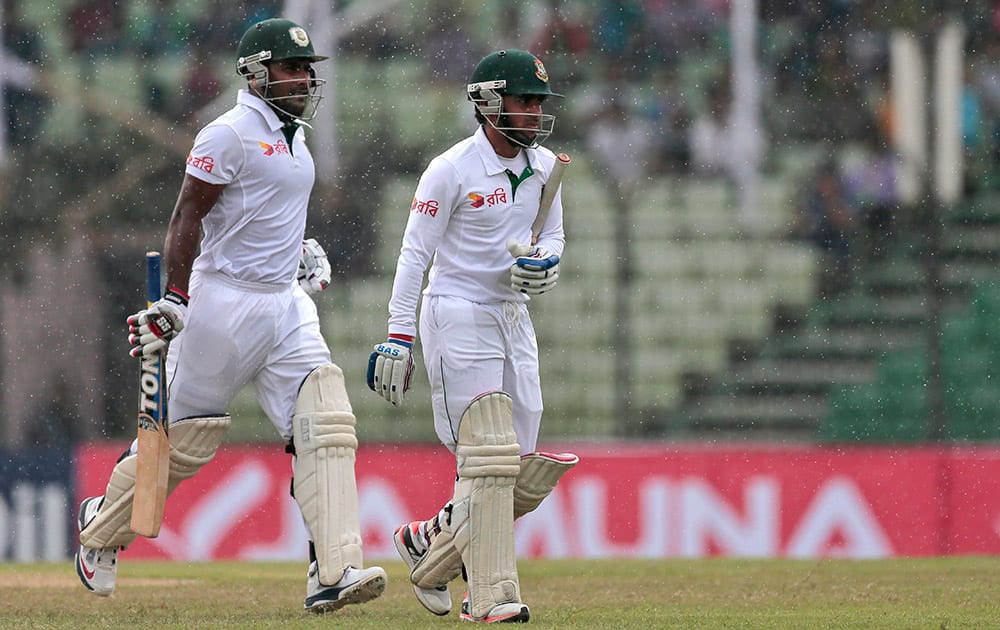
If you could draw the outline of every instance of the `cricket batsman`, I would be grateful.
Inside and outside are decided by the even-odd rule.
[[[334,363],[321,331],[317,308],[309,294],[326,288],[331,276],[327,255],[314,239],[304,240],[308,203],[316,173],[303,128],[315,113],[323,83],[312,65],[327,58],[316,53],[306,29],[291,21],[275,17],[252,25],[239,41],[235,66],[244,83],[234,107],[199,131],[186,163],[185,174],[167,230],[164,249],[168,288],[164,297],[128,319],[131,355],[138,358],[166,348],[170,414],[169,492],[212,460],[231,421],[225,410],[242,387],[253,383],[258,401],[282,439],[293,464],[293,491],[310,539],[304,609],[324,613],[379,597],[387,584],[382,567],[364,567],[355,474],[356,425],[341,369]],[[129,526],[135,482],[136,458],[134,446],[113,466],[105,495],[85,499],[79,509],[80,546],[75,565],[83,586],[98,595],[109,596],[115,588],[119,552],[136,538]]]
[[[455,456],[457,479],[452,497],[436,516],[399,526],[394,537],[398,551],[409,567],[416,597],[430,612],[446,616],[453,606],[447,584],[465,570],[468,581],[460,618],[475,622],[527,622],[530,608],[522,601],[514,547],[514,519],[536,508],[554,487],[560,476],[577,462],[576,455],[535,452],[543,409],[537,343],[527,303],[555,288],[565,242],[561,194],[556,193],[550,211],[540,214],[540,199],[557,157],[541,145],[552,132],[555,116],[543,112],[543,104],[555,95],[543,62],[530,52],[507,48],[484,57],[473,70],[466,91],[479,129],[429,162],[416,187],[402,241],[390,297],[387,341],[375,345],[368,366],[368,386],[389,402],[400,405],[409,386],[421,291],[419,331],[430,386],[436,434]],[[539,217],[545,218],[535,241],[531,225]],[[422,287],[426,267],[431,266],[426,288]]]

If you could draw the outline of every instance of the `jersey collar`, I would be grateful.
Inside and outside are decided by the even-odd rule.
[[[280,130],[284,125],[275,112],[264,100],[251,93],[245,89],[240,89],[238,93],[238,104],[244,105],[259,112],[263,117],[270,130],[273,132]]]
[[[484,129],[481,125],[476,131],[473,137],[474,143],[482,159],[486,174],[489,175],[494,175],[502,173],[506,171],[506,167],[502,165],[495,151],[486,136]],[[535,151],[523,148],[520,150],[524,151],[530,168],[537,171],[539,167],[536,156]]]

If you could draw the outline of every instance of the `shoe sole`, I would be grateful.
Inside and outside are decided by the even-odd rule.
[[[448,605],[447,609],[443,609],[434,605],[439,600],[431,594],[432,589],[425,589],[416,585],[412,585],[414,593],[419,602],[430,612],[438,616],[445,616],[449,614],[451,610],[451,605],[450,594],[446,596],[448,601]],[[393,538],[396,549],[404,562],[411,571],[416,564],[409,552],[404,541],[402,539],[401,529],[409,526],[405,525],[396,531]],[[433,589],[433,591],[448,593],[447,585],[439,589]]]
[[[506,615],[493,617],[488,616],[482,619],[477,620],[464,611],[460,616],[461,621],[477,623],[527,623],[530,619],[530,613],[528,607],[522,606],[518,612]]]
[[[365,603],[381,596],[385,589],[387,581],[385,575],[374,575],[342,591],[337,599],[306,606],[306,610],[318,614],[322,614],[335,611],[348,605]]]

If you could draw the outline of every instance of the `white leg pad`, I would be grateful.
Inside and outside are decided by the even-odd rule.
[[[138,536],[130,529],[130,523],[135,484],[136,464],[136,454],[130,454],[115,464],[111,473],[99,511],[86,527],[79,533],[80,544],[86,547],[98,549],[124,547],[128,546]]]
[[[461,574],[462,564],[462,557],[458,550],[455,546],[451,531],[444,526],[441,531],[434,537],[429,548],[413,568],[410,575],[411,583],[422,588],[431,589],[446,585]]]
[[[441,531],[450,533],[466,567],[471,615],[480,620],[499,603],[520,602],[520,596],[513,533],[513,489],[519,470],[519,447],[513,427],[511,397],[503,391],[484,393],[472,401],[460,420],[456,450],[458,476],[450,521]]]
[[[536,452],[521,456],[520,462],[520,471],[514,489],[514,518],[516,519],[535,510],[554,489],[560,478],[570,469],[578,463],[579,459],[577,455],[570,453],[553,454],[542,452]]]
[[[169,425],[170,454],[168,484],[168,493],[172,492],[181,481],[191,478],[205,465],[213,459],[231,423],[230,415],[226,414],[219,416],[201,416],[186,418]]]
[[[535,510],[554,489],[560,478],[580,460],[577,455],[570,453],[555,454],[542,452],[537,452],[521,456],[519,473],[513,491],[513,514],[515,520]],[[411,582],[419,587],[431,589],[447,584],[461,574],[462,558],[455,545],[450,532],[442,530],[433,540],[427,552],[414,567],[410,575]]]
[[[127,547],[136,537],[130,526],[131,513],[135,484],[136,456],[133,452],[117,463],[112,471],[101,506],[97,514],[80,534],[80,544],[90,548],[108,548]],[[168,486],[168,494],[173,492],[180,482],[193,476],[203,466],[213,458],[230,423],[230,416],[218,416],[185,418],[169,425],[170,452]]]
[[[296,456],[295,471],[293,483],[294,495],[310,533],[316,550],[320,584],[335,585],[348,567],[363,568],[363,560],[357,490],[354,466],[358,444],[355,430],[356,420],[349,401],[342,370],[337,365],[329,364],[316,369],[307,376],[300,390],[293,419],[293,440]]]

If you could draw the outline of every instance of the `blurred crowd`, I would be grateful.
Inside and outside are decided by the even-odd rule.
[[[401,60],[421,64],[422,91],[450,103],[461,99],[469,70],[484,55],[501,46],[527,48],[544,59],[555,90],[567,97],[556,104],[559,145],[585,152],[608,179],[624,188],[660,177],[719,178],[738,187],[745,181],[731,147],[741,142],[765,175],[781,169],[784,148],[807,143],[824,147],[814,164],[796,165],[799,222],[789,227],[789,237],[811,239],[832,258],[833,279],[844,278],[859,228],[883,238],[870,239],[871,256],[888,252],[899,204],[889,57],[890,32],[897,27],[933,34],[946,16],[930,14],[917,0],[758,1],[756,41],[760,116],[750,120],[751,137],[737,139],[730,15],[730,0],[513,0],[501,3],[436,0],[385,1],[364,5],[369,14],[355,29],[342,32],[334,55],[384,68]],[[65,0],[42,3],[2,0],[5,138],[15,169],[0,169],[0,234],[6,252],[16,251],[34,238],[55,239],[69,209],[101,193],[109,209],[87,219],[111,242],[141,226],[154,226],[159,239],[179,180],[177,160],[143,138],[129,136],[113,125],[106,137],[94,117],[71,118],[64,136],[46,131],[63,98],[53,81],[86,88],[94,84],[96,68],[110,64],[129,71],[115,80],[131,84],[139,102],[126,104],[178,130],[204,106],[235,88],[234,51],[240,34],[253,22],[282,13],[285,3],[279,0],[189,2],[182,0]],[[391,132],[387,120],[435,115],[412,109],[406,93],[374,104],[364,115],[365,136],[340,138],[340,180],[366,184],[318,189],[316,199],[325,209],[328,248],[336,274],[372,274],[377,228],[370,220],[372,196],[394,172],[418,173],[446,133],[409,139]],[[964,28],[966,74],[961,102],[962,130],[969,163],[966,189],[1000,185],[996,166],[1000,160],[1000,7],[992,0],[968,0],[951,9]],[[107,283],[107,304],[126,304],[137,280],[124,274],[112,246],[95,264]],[[10,255],[0,267],[10,288],[27,272],[20,255]],[[365,15],[363,0],[335,2],[337,14]],[[333,94],[338,104],[354,91],[374,90],[370,84],[341,84]],[[22,174],[27,171],[57,173],[42,187]],[[108,374],[128,368],[123,363],[106,368]]]
[[[562,139],[584,142],[587,130],[614,128],[635,143],[632,151],[645,174],[678,173],[726,176],[733,118],[729,0],[520,0],[485,9],[466,2],[422,1],[385,2],[386,13],[341,38],[337,53],[388,62],[407,57],[425,60],[427,80],[435,90],[460,87],[474,61],[503,43],[530,49],[544,59],[558,91],[570,96],[560,108],[569,116],[559,124]],[[231,59],[235,43],[248,24],[283,11],[281,0],[191,3],[177,0],[65,0],[60,21],[39,24],[18,0],[4,0],[5,102],[8,140],[15,146],[29,145],[52,95],[30,83],[30,65],[54,71],[64,55],[84,63],[77,66],[85,74],[90,62],[123,58],[136,60],[137,76],[121,79],[138,82],[143,103],[133,104],[168,120],[183,121],[232,84]],[[833,146],[878,136],[891,145],[893,131],[888,71],[889,33],[895,26],[932,31],[945,17],[919,11],[919,3],[846,0],[796,3],[777,0],[759,0],[757,33],[761,118],[755,139],[766,165],[776,146],[796,141],[829,141]],[[962,105],[968,149],[996,155],[1000,142],[1000,10],[989,0],[962,2],[952,13],[966,27],[967,88]],[[351,9],[356,2],[335,3],[339,11]]]

